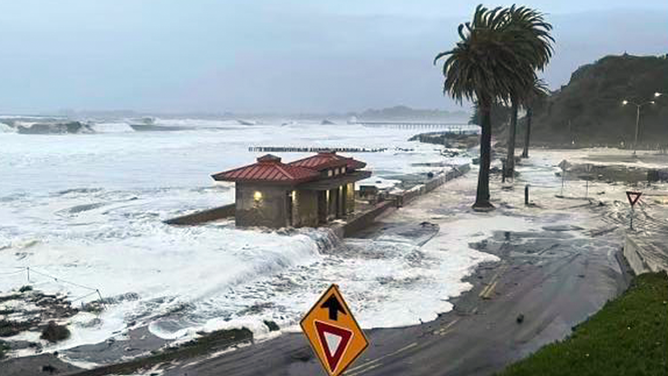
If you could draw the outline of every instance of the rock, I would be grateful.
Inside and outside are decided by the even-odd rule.
[[[42,372],[47,372],[51,374],[58,373],[58,372],[57,368],[56,368],[51,365],[46,365],[42,366]]]
[[[299,351],[292,354],[291,357],[292,359],[297,360],[303,362],[307,362],[313,357],[312,352],[307,349],[305,350]]]
[[[321,125],[334,125],[335,123],[327,119],[323,119],[325,120],[322,120]]]
[[[264,319],[264,324],[268,327],[270,332],[272,332],[280,330],[279,326],[273,321],[265,320]]]
[[[92,328],[101,325],[102,321],[102,320],[96,317],[90,320],[91,321],[83,322],[79,323],[78,326],[82,328]]]
[[[14,350],[19,350],[33,348],[37,347],[35,343],[33,342],[18,340],[14,340],[16,341],[11,341],[11,345],[7,342],[5,346],[9,349]],[[0,343],[0,347],[2,347],[3,346],[1,340]]]
[[[64,340],[70,337],[70,332],[67,327],[56,324],[55,321],[50,321],[44,329],[40,338],[48,341],[52,343],[55,343],[59,341]]]
[[[0,320],[0,337],[11,337],[18,334],[23,331],[28,330],[32,325],[28,322],[20,322],[5,320]]]
[[[23,293],[24,292],[32,291],[33,289],[33,287],[29,285],[24,285],[26,286],[22,286],[19,290],[19,292]]]

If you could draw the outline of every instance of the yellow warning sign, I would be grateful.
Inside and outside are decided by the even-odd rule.
[[[368,341],[360,327],[357,323],[339,291],[337,285],[331,285],[300,323],[301,327],[315,353],[329,376],[337,376],[342,374],[363,352],[368,346]]]

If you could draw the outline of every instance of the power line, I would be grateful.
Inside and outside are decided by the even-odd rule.
[[[6,272],[0,273],[0,275],[12,275],[22,273],[26,272],[25,271],[25,269],[21,269],[23,270],[20,270],[12,272]]]
[[[83,296],[71,300],[71,303],[73,303],[77,301],[81,300],[93,295],[98,294],[98,291],[94,291],[94,292],[89,293]]]
[[[73,282],[54,276],[41,272],[29,267],[16,267],[21,269],[13,272],[0,273],[0,275],[12,275],[22,273],[26,271],[27,275],[28,282],[30,282],[30,272],[52,279],[56,282],[66,283],[74,286],[92,291],[92,292],[76,299],[72,300],[72,302],[83,299],[87,297],[92,295],[97,294],[101,302],[103,302],[103,298],[99,289],[83,285]]]
[[[55,280],[53,281],[65,283],[75,286],[93,291],[98,291],[98,289],[82,285],[53,276],[37,271],[33,268],[27,267],[27,271],[33,271],[31,272],[50,278]]]

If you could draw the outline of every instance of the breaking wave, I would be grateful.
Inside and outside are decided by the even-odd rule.
[[[136,131],[128,124],[123,122],[118,122],[116,123],[100,123],[92,125],[92,129],[97,133],[128,133]]]
[[[0,123],[0,133],[16,133],[16,129],[4,123]]]
[[[72,189],[68,189],[57,192],[58,195],[79,194],[84,194],[95,193],[103,191],[103,188],[74,188]]]

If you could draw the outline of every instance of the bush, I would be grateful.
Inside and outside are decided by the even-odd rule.
[[[48,341],[52,343],[64,340],[70,337],[70,332],[67,327],[56,324],[54,321],[50,321],[43,331],[40,338]]]

